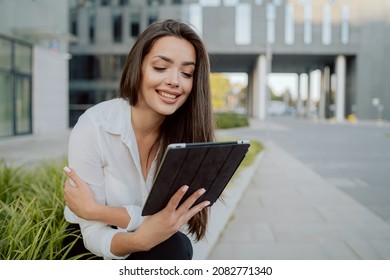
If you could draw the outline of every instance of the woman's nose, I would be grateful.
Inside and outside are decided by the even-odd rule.
[[[179,78],[178,80],[179,73],[175,71],[172,71],[167,79],[166,84],[172,87],[178,87],[179,85]]]

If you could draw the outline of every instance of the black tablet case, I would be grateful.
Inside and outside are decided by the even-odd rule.
[[[173,144],[169,145],[166,151],[161,165],[156,176],[150,193],[147,199],[142,212],[143,216],[151,215],[165,208],[170,199],[173,195],[181,186],[186,185],[190,186],[188,190],[180,203],[181,203],[194,192],[201,188],[205,188],[206,192],[194,204],[194,205],[202,201],[209,200],[211,206],[219,197],[245,156],[250,146],[249,141],[238,141],[236,142],[191,143],[189,144]]]

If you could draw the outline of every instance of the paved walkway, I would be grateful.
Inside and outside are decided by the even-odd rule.
[[[320,176],[272,142],[267,142],[265,153],[252,178],[225,228],[221,231],[221,235],[209,253],[208,259],[282,259],[291,260],[312,259],[316,260],[363,259],[390,259],[390,225],[341,191],[331,185]]]
[[[194,259],[328,259],[390,259],[390,225],[344,193],[331,185],[323,178],[271,141],[265,143],[266,149],[253,166],[244,171],[231,185],[225,195],[224,203],[219,203],[213,206],[211,214],[211,227],[206,241],[194,244]],[[5,139],[0,139],[0,158],[5,158],[9,164],[29,164],[41,159],[50,159],[66,155],[68,132],[63,135],[56,135],[45,137],[30,136]]]

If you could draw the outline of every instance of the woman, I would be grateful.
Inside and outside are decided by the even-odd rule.
[[[64,196],[66,201],[65,216],[69,222],[80,225],[83,239],[86,248],[95,255],[108,259],[192,259],[192,246],[187,236],[180,232],[181,228],[187,224],[189,233],[195,235],[197,241],[204,237],[208,218],[207,201],[193,205],[196,200],[205,192],[203,188],[193,194],[178,208],[179,202],[189,187],[183,186],[172,197],[165,209],[151,216],[141,217],[141,210],[148,194],[158,165],[168,144],[180,142],[207,142],[214,141],[214,137],[209,76],[210,70],[208,56],[202,41],[192,28],[185,24],[172,20],[153,23],[140,35],[127,57],[120,83],[119,98],[100,103],[85,112],[73,129],[69,142],[69,167],[64,168],[70,179],[65,182]]]

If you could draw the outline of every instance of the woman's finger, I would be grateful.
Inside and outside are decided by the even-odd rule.
[[[182,217],[187,223],[196,213],[197,213],[201,211],[201,210],[209,205],[210,205],[210,201],[204,201],[200,203],[199,203],[188,210]]]
[[[184,185],[177,191],[176,192],[171,198],[168,203],[165,209],[167,209],[171,211],[175,211],[179,204],[182,198],[183,198],[189,187],[186,185]]]
[[[180,206],[177,210],[179,215],[184,215],[194,204],[206,191],[204,188],[202,188],[196,191],[187,198]]]
[[[67,166],[66,166],[63,168],[67,175],[69,179],[69,184],[74,187],[79,186],[81,185],[82,181],[80,177],[78,176],[76,172]]]

